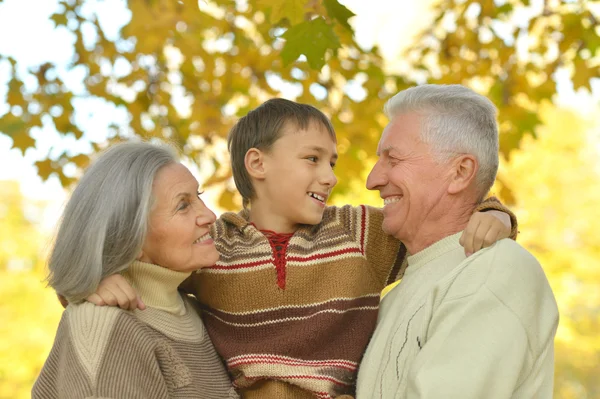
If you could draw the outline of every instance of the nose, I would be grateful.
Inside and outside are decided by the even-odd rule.
[[[383,167],[379,158],[368,175],[366,184],[366,188],[370,190],[378,190],[387,184],[387,178]]]
[[[328,164],[324,169],[323,173],[321,175],[320,182],[321,184],[329,187],[330,189],[334,187],[337,183],[337,177],[336,177],[332,167]]]
[[[206,206],[202,200],[199,200],[199,205],[197,208],[196,224],[200,227],[213,224],[216,220],[216,215]]]

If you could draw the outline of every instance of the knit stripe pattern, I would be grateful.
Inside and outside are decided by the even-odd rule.
[[[407,265],[405,246],[382,231],[383,214],[381,209],[367,206],[325,207],[323,221],[319,225],[301,227],[287,241],[285,262],[280,261],[269,239],[249,222],[249,212],[225,213],[217,220],[211,233],[222,258],[217,264],[192,275],[186,288],[198,298],[204,311],[203,321],[218,353],[223,357],[235,385],[244,398],[330,398],[354,393],[358,365],[376,325],[381,289],[401,277]],[[495,199],[488,199],[475,210],[499,209],[510,214],[516,231],[516,218]]]
[[[381,231],[382,213],[377,207],[326,207],[322,222],[317,226],[303,226],[289,238],[283,260],[268,237],[249,223],[247,212],[223,214],[215,224],[213,236],[222,257],[217,264],[192,276],[195,294],[202,304],[207,331],[219,353],[224,358],[235,385],[244,397],[253,398],[330,398],[353,393],[358,365],[376,323],[380,290],[398,276],[406,254],[404,246]]]
[[[63,314],[52,350],[32,390],[32,398],[125,398],[138,399],[171,398],[238,398],[225,369],[209,338],[194,306],[178,294],[177,287],[189,274],[175,272],[153,265],[135,262],[126,273],[127,280],[142,293],[148,307],[143,311],[130,312],[114,307],[99,307],[90,303],[70,304]]]

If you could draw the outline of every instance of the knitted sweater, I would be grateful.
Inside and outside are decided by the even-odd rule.
[[[192,276],[190,289],[202,303],[207,330],[219,354],[224,358],[235,385],[245,398],[327,398],[353,393],[358,364],[368,343],[376,322],[381,289],[401,275],[406,253],[405,247],[382,231],[382,210],[367,206],[326,207],[321,224],[313,226],[304,226],[294,233],[286,247],[279,249],[249,222],[247,213],[226,213],[219,218],[212,233],[221,256],[217,264]],[[480,209],[507,209],[493,200],[480,205]]]
[[[87,302],[80,304],[70,304],[63,313],[52,350],[32,390],[32,398],[121,398],[125,399],[184,398],[234,398],[238,397],[196,311],[189,302],[179,295],[177,287],[190,273],[175,272],[155,265],[134,262],[125,274],[131,285],[143,296],[148,308],[143,311],[130,312],[114,307],[99,307]]]
[[[357,398],[459,398],[464,399],[551,398],[554,372],[553,346],[558,320],[557,305],[544,273],[536,259],[513,240],[503,240],[467,258],[458,242],[461,233],[445,238],[416,254],[408,258],[408,267],[400,284],[389,292],[382,302],[377,327],[360,366],[357,388]]]

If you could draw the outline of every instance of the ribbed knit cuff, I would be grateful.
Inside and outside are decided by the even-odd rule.
[[[489,197],[477,206],[474,212],[485,212],[491,210],[497,210],[505,213],[509,215],[511,222],[511,230],[509,238],[516,240],[518,232],[518,224],[516,215],[509,209],[505,206],[495,197]]]

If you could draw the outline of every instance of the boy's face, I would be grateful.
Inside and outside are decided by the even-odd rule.
[[[314,122],[309,124],[306,130],[301,130],[294,124],[285,124],[282,135],[264,155],[265,177],[262,185],[264,189],[258,198],[263,209],[267,206],[272,220],[270,224],[279,233],[295,231],[300,224],[314,225],[321,222],[326,202],[333,188],[337,182],[333,169],[337,159],[336,143],[330,136],[326,128],[320,124]]]

